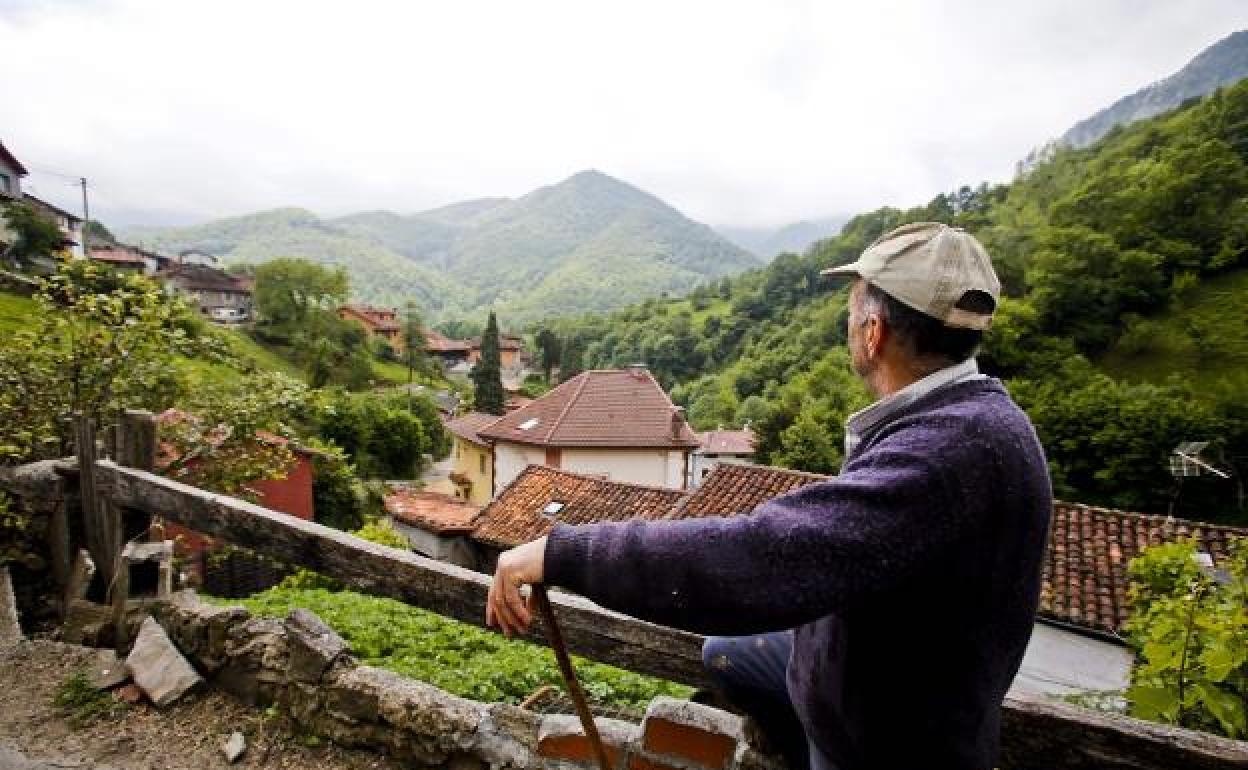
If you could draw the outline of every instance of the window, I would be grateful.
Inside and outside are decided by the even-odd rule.
[[[543,515],[550,517],[552,517],[562,511],[566,507],[565,503],[555,500],[551,500],[542,510]]]
[[[485,461],[485,457],[483,454],[478,456],[479,462],[479,472],[483,474],[486,472]]]
[[[8,194],[12,194],[11,182],[11,178],[8,174],[0,173],[0,193]]]
[[[518,426],[518,430],[530,430],[538,425],[540,419],[536,418],[531,418],[526,420]]]

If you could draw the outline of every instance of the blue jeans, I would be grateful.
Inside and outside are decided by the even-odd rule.
[[[712,680],[729,701],[753,718],[775,749],[780,751],[793,770],[835,770],[834,766],[808,738],[793,707],[786,685],[786,671],[793,644],[792,630],[739,637],[706,637],[703,648],[703,662]]]

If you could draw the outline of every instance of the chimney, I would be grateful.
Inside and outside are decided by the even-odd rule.
[[[634,379],[640,380],[644,379],[647,372],[647,366],[643,363],[635,363],[627,365],[626,369]]]
[[[674,406],[671,415],[671,434],[673,439],[679,439],[682,435],[682,428],[685,422],[684,417],[684,408],[679,406]]]

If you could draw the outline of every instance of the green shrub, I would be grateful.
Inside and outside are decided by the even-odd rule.
[[[320,588],[297,589],[280,586],[240,602],[250,610],[264,616],[283,617],[293,608],[303,607],[317,614],[346,639],[359,657],[367,663],[424,681],[454,694],[483,701],[518,703],[544,684],[561,687],[562,680],[552,652],[546,648],[489,631],[391,600]],[[577,658],[574,665],[590,700],[601,705],[641,712],[656,695],[689,697],[691,688]]]
[[[1131,618],[1125,629],[1138,655],[1127,697],[1133,716],[1217,733],[1240,740],[1248,736],[1248,581],[1248,539],[1232,540],[1230,557],[1217,567],[1225,572],[1216,574],[1197,563],[1197,545],[1191,541],[1153,546],[1132,561],[1129,571],[1134,583],[1130,592]]]

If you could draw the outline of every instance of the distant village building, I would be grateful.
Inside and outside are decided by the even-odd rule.
[[[20,200],[22,196],[21,183],[21,178],[28,175],[28,171],[12,153],[0,141],[0,199],[5,201]]]
[[[449,338],[433,329],[424,329],[425,348],[427,355],[441,363],[444,368],[449,369],[459,364],[468,362],[472,349],[472,342],[464,340],[456,340]]]
[[[219,262],[218,257],[202,251],[192,249],[180,252],[178,256],[178,263],[185,265],[194,265],[214,268],[219,267]]]
[[[719,429],[696,434],[700,445],[691,458],[691,483],[695,486],[701,483],[715,466],[722,463],[743,464],[752,462],[754,455],[756,439],[754,432],[747,427],[741,430],[727,430]]]
[[[401,327],[397,315],[397,309],[354,304],[340,306],[338,314],[341,319],[357,322],[364,328],[370,338],[378,337],[386,341],[396,353],[404,349]]]
[[[192,264],[174,264],[156,275],[168,288],[184,295],[197,306],[204,315],[215,321],[226,323],[250,320],[253,312],[253,280],[244,276],[237,276],[218,269]]]
[[[492,442],[480,436],[478,431],[498,421],[499,416],[477,412],[471,412],[460,417],[450,420],[446,426],[452,437],[452,468],[449,479],[455,484],[458,496],[479,506],[489,503],[494,495],[493,473],[494,461]]]
[[[678,489],[688,488],[689,456],[700,444],[682,414],[645,367],[635,366],[623,370],[589,370],[563,383],[541,397],[476,431],[479,437],[493,444],[493,493],[505,487],[532,463],[613,480]]]
[[[148,261],[138,249],[118,244],[113,244],[103,247],[93,246],[90,251],[90,259],[115,270],[140,274],[151,274],[148,270]]]
[[[500,367],[505,370],[517,370],[522,364],[523,339],[508,335],[500,335]],[[467,361],[471,365],[475,365],[481,358],[481,337],[471,339]]]
[[[56,225],[62,236],[62,246],[75,258],[82,258],[84,254],[84,247],[83,220],[74,214],[34,196],[28,193],[23,193],[21,197],[23,201],[46,220]]]
[[[481,507],[451,496],[432,492],[396,488],[385,497],[385,508],[391,518],[394,528],[409,540],[412,550],[424,556],[471,569],[478,569],[477,551],[469,537]]]

